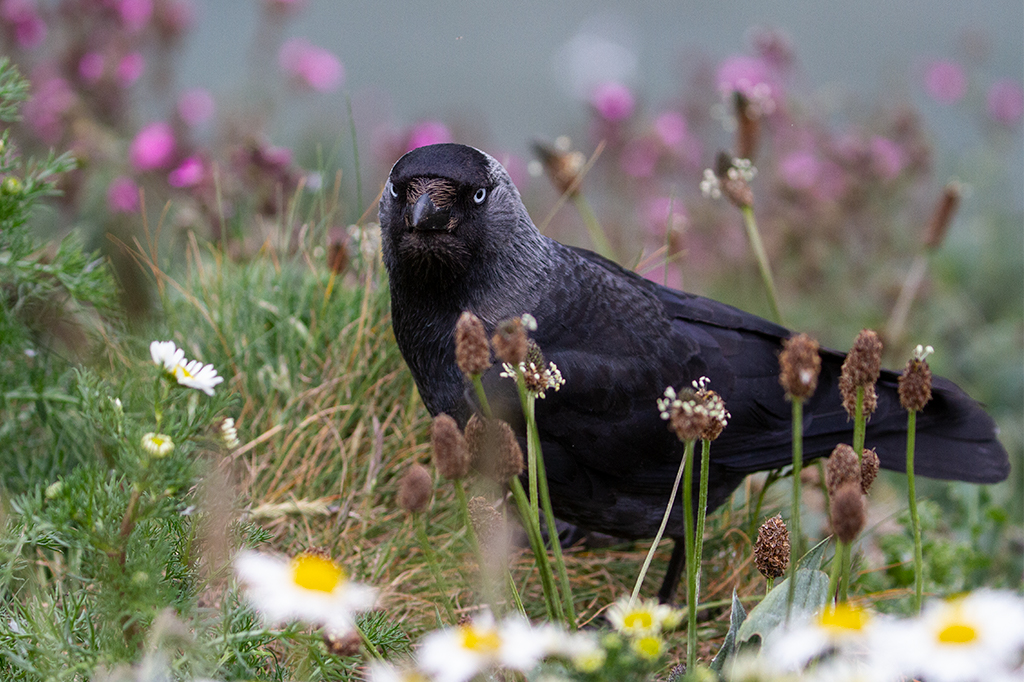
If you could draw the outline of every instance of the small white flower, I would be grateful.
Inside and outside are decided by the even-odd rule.
[[[659,634],[664,630],[675,628],[681,622],[682,612],[652,600],[638,600],[633,602],[629,596],[624,596],[611,605],[607,614],[608,620],[616,631],[633,638],[640,638]]]
[[[211,397],[214,393],[214,387],[223,381],[223,377],[218,376],[216,369],[210,364],[204,364],[197,360],[179,363],[173,370],[173,374],[179,384],[202,391]]]
[[[175,445],[170,436],[160,433],[148,432],[142,437],[141,442],[143,449],[156,458],[163,458],[170,454],[174,449]]]
[[[722,196],[720,182],[713,169],[708,168],[703,170],[703,177],[699,186],[702,194],[705,198],[718,199]]]
[[[524,313],[521,317],[521,323],[524,329],[532,332],[537,330],[537,323],[536,318],[532,315],[528,313]]]
[[[870,636],[875,620],[867,611],[844,603],[832,608],[826,608],[810,620],[780,630],[765,641],[764,654],[774,664],[785,671],[799,671],[813,659],[832,649],[843,649],[848,647],[863,646]]]
[[[163,368],[169,374],[174,374],[176,367],[184,361],[184,351],[176,347],[174,341],[152,341],[150,347],[151,358],[156,365]]]
[[[519,370],[523,373],[526,389],[536,397],[542,399],[546,397],[546,390],[551,389],[557,392],[566,383],[560,371],[554,362],[550,362],[547,369],[540,368],[535,362],[529,360],[519,364]],[[515,367],[509,363],[503,363],[503,369],[499,377],[517,379],[517,372]]]
[[[225,418],[221,422],[219,428],[221,440],[225,447],[229,449],[237,448],[240,444],[235,426],[234,418]]]
[[[930,355],[934,352],[934,348],[930,345],[924,346],[919,344],[915,348],[913,355],[915,359],[922,362]]]
[[[353,629],[355,613],[372,608],[376,595],[376,589],[348,580],[342,568],[329,559],[313,554],[301,554],[290,560],[253,551],[244,551],[235,556],[234,567],[236,574],[244,586],[247,599],[268,623],[273,624],[292,621],[299,621],[323,627],[337,634],[345,634]]]

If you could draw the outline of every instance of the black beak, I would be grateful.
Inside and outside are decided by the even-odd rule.
[[[438,230],[447,230],[449,219],[449,212],[439,210],[432,200],[428,191],[424,192],[410,209],[407,209],[407,222],[411,228],[425,231]]]

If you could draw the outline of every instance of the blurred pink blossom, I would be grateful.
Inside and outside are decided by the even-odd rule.
[[[78,73],[83,80],[89,83],[93,83],[99,80],[103,75],[105,64],[105,58],[100,52],[88,52],[80,58],[78,68]]]
[[[939,103],[946,104],[952,104],[958,101],[965,95],[967,88],[967,77],[962,67],[955,62],[947,60],[936,60],[929,63],[925,68],[924,85],[928,94]]]
[[[649,233],[663,242],[667,231],[671,230],[675,232],[683,231],[688,221],[688,217],[683,203],[679,198],[665,197],[660,196],[645,201],[643,220]]]
[[[615,123],[625,120],[631,116],[635,108],[635,100],[633,94],[624,84],[613,81],[609,81],[597,85],[591,94],[590,102],[600,117],[609,122]]]
[[[433,144],[452,142],[453,138],[449,129],[442,122],[431,120],[418,123],[414,126],[410,132],[407,144],[406,151],[410,151],[416,148]]]
[[[265,0],[267,8],[271,11],[286,13],[295,12],[300,10],[306,5],[306,0]]]
[[[889,181],[894,179],[903,171],[905,164],[905,156],[902,150],[896,143],[889,139],[881,136],[874,136],[870,142],[870,150],[873,170],[884,180]]]
[[[13,28],[15,40],[20,48],[28,49],[38,46],[45,39],[47,31],[46,25],[37,12],[34,3],[30,0],[4,0],[0,8],[0,19],[9,24]]]
[[[117,6],[118,12],[122,23],[129,32],[137,32],[144,28],[149,21],[153,13],[153,4],[152,0],[120,0]]]
[[[30,98],[26,103],[23,110],[25,120],[39,138],[48,144],[54,144],[59,141],[64,131],[64,115],[74,103],[76,98],[74,92],[66,80],[61,77],[49,75],[49,68],[40,68],[32,77],[33,84]]]
[[[161,121],[152,123],[141,129],[132,142],[129,153],[129,157],[132,164],[137,170],[146,171],[166,167],[170,162],[173,156],[176,144],[174,134],[171,128],[167,123]]]
[[[139,186],[128,176],[118,176],[109,184],[106,194],[107,208],[112,213],[129,213],[136,212],[139,207]]]
[[[180,118],[189,126],[196,126],[206,121],[213,115],[215,108],[215,102],[210,92],[203,88],[193,88],[182,93],[177,102],[177,111]]]
[[[655,132],[664,145],[669,148],[678,148],[683,142],[688,132],[686,120],[681,114],[675,111],[666,111],[659,115],[655,120],[653,124]]]
[[[1018,82],[1009,78],[997,80],[990,88],[987,95],[987,107],[989,115],[998,123],[1008,126],[1013,126],[1019,123],[1024,115],[1024,90]]]
[[[336,90],[343,83],[344,73],[343,66],[336,56],[327,50],[316,46],[301,38],[296,38],[283,43],[278,55],[280,68],[295,82],[302,86],[320,92],[328,92]]]
[[[780,95],[780,89],[770,65],[760,58],[740,54],[728,57],[720,64],[716,76],[717,86],[723,98],[731,98],[734,92],[740,92],[761,109],[762,113],[771,114]]]
[[[156,7],[154,22],[161,37],[167,40],[173,40],[177,38],[194,23],[195,10],[190,0],[165,0]]]
[[[784,156],[779,163],[779,174],[782,180],[792,189],[801,191],[811,189],[817,181],[821,173],[821,164],[815,155],[808,151],[794,151]]]
[[[116,78],[120,86],[126,88],[134,84],[143,73],[145,66],[145,60],[141,53],[137,52],[130,52],[124,56],[118,64],[116,70]]]
[[[649,269],[642,273],[644,278],[657,283],[662,284],[674,289],[682,289],[683,286],[682,277],[678,264],[661,262],[661,263]]]
[[[631,177],[640,178],[651,177],[654,173],[661,150],[657,140],[647,137],[628,140],[621,154],[620,164],[624,172]]]
[[[171,186],[181,188],[194,186],[198,184],[202,181],[204,174],[204,165],[201,158],[197,156],[190,156],[183,161],[178,167],[171,171],[168,177],[168,182]]]

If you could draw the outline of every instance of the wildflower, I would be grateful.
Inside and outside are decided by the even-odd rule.
[[[153,341],[150,345],[151,358],[156,365],[163,368],[167,373],[173,375],[176,367],[184,361],[184,351],[176,347],[173,341]]]
[[[898,387],[901,405],[908,411],[921,411],[931,398],[932,377],[930,368],[925,358],[935,350],[930,346],[925,347],[918,345],[915,350],[914,357],[908,361],[906,368],[899,378]]]
[[[853,649],[862,648],[873,637],[875,620],[870,613],[863,609],[844,602],[824,609],[812,618],[780,631],[765,642],[764,656],[769,663],[788,671],[800,670],[811,661],[831,650],[841,655],[849,655]]]
[[[995,679],[1019,679],[1021,661],[1024,654],[1024,604],[1020,597],[1009,592],[981,589],[965,596],[929,604],[919,619],[893,626],[886,634],[891,636],[888,654],[905,674],[926,679],[930,682],[977,681]]]
[[[126,176],[119,176],[112,180],[108,187],[106,195],[107,208],[112,213],[135,213],[139,207],[139,187],[132,179]]]
[[[502,515],[483,497],[477,496],[468,500],[468,513],[474,529],[484,545],[492,546],[496,540],[500,540],[505,529]]]
[[[94,83],[102,77],[105,67],[105,58],[100,52],[88,52],[80,58],[78,65],[78,72],[80,77],[87,83]]]
[[[739,208],[746,208],[752,206],[754,199],[752,190],[749,184],[756,175],[756,169],[748,159],[740,158],[732,158],[723,151],[717,156],[715,172],[720,183],[720,191],[729,201]]]
[[[221,420],[218,429],[221,440],[225,447],[229,449],[237,448],[240,444],[238,437],[234,418],[227,417]]]
[[[671,386],[666,388],[663,398],[658,399],[657,404],[661,418],[669,422],[669,428],[675,432],[680,440],[715,439],[727,424],[730,416],[718,394],[707,389],[709,381],[706,376],[692,382],[693,389],[686,389],[678,395]]]
[[[775,579],[785,574],[790,561],[790,544],[788,530],[780,514],[766,520],[760,527],[753,551],[756,566],[760,573],[769,579]]]
[[[791,189],[801,191],[811,190],[817,182],[823,171],[821,163],[813,153],[808,151],[796,151],[783,156],[780,161],[778,171],[781,178]]]
[[[710,384],[710,379],[702,376],[699,380],[694,381],[693,385],[696,390],[696,397],[701,400],[709,419],[701,435],[703,440],[716,440],[727,425],[731,415],[726,408],[724,401],[718,393],[706,387]]]
[[[204,165],[202,159],[197,156],[191,156],[182,161],[168,176],[168,184],[177,188],[192,187],[200,183],[204,176]]]
[[[456,325],[455,335],[456,349],[456,362],[462,372],[467,376],[480,375],[490,367],[490,348],[482,321],[476,315],[469,311],[463,311]]]
[[[635,99],[629,89],[623,83],[612,81],[597,84],[591,94],[590,103],[601,118],[611,123],[617,123],[628,119],[633,113],[635,106]]]
[[[468,473],[471,461],[469,450],[464,436],[453,418],[446,414],[440,414],[432,421],[431,438],[434,465],[444,478],[451,480],[463,479]]]
[[[535,141],[533,148],[544,170],[559,193],[573,196],[579,191],[580,181],[580,174],[586,162],[586,157],[582,152],[554,147]]]
[[[115,70],[115,76],[118,83],[121,87],[126,88],[135,83],[143,73],[145,66],[145,60],[142,54],[138,52],[131,52],[124,56],[118,64]]]
[[[1005,78],[996,81],[989,89],[987,95],[987,109],[991,118],[998,123],[1008,127],[1016,125],[1024,118],[1024,90],[1018,82],[1009,78]]]
[[[880,460],[875,449],[863,449],[861,459],[861,490],[863,494],[867,494],[880,469]]]
[[[859,476],[856,481],[848,481],[839,486],[833,498],[830,511],[832,528],[838,539],[846,544],[852,543],[863,528],[866,522],[866,509]]]
[[[952,180],[944,188],[925,233],[924,246],[929,249],[936,249],[941,245],[960,203],[963,190],[960,182]]]
[[[131,33],[137,32],[144,28],[149,21],[153,13],[153,0],[121,0],[117,5],[117,10],[120,16],[121,21],[126,29]]]
[[[546,390],[551,389],[557,392],[566,383],[560,371],[554,362],[549,362],[547,368],[543,368],[543,363],[532,360],[528,360],[519,364],[518,368],[523,374],[527,391],[536,397],[542,399],[546,397]],[[516,379],[517,375],[516,369],[510,363],[503,363],[503,370],[500,374],[500,377]]]
[[[779,89],[769,64],[762,59],[745,55],[735,55],[724,60],[717,70],[716,79],[721,96],[727,100],[736,92],[741,92],[757,110],[759,116],[769,115],[774,112]]]
[[[0,19],[10,24],[14,31],[15,40],[20,48],[29,49],[37,46],[45,39],[47,32],[46,24],[36,10],[35,3],[16,0],[8,0],[0,6]]]
[[[863,413],[870,417],[877,405],[877,396],[874,386],[880,374],[882,343],[876,332],[865,328],[859,334],[843,363],[839,386],[845,408],[851,417],[855,415],[857,387],[863,388]]]
[[[660,604],[653,600],[639,600],[632,603],[629,596],[624,596],[611,605],[607,613],[607,617],[613,628],[618,632],[630,638],[639,638],[651,635],[658,635],[664,630],[674,629],[681,622],[682,612],[664,604]]]
[[[144,450],[154,457],[159,458],[167,457],[174,449],[175,445],[170,437],[164,434],[149,432],[142,436],[141,444]]]
[[[302,553],[290,560],[253,551],[244,551],[235,556],[234,567],[236,574],[245,587],[246,598],[268,623],[273,624],[297,620],[322,627],[341,636],[354,628],[354,613],[372,608],[377,593],[373,588],[348,580],[345,572],[337,563],[317,553]]]
[[[445,124],[439,121],[428,120],[416,124],[409,133],[406,151],[410,151],[419,147],[441,143],[452,142],[454,138],[451,132]]]
[[[958,102],[967,92],[967,77],[962,67],[953,61],[943,60],[936,60],[926,66],[924,78],[924,86],[929,95],[938,102],[942,104],[952,104]]]
[[[215,102],[210,92],[203,88],[193,88],[182,93],[177,100],[176,111],[181,120],[190,126],[196,126],[206,121],[213,115],[215,108]]]
[[[496,357],[514,367],[525,361],[528,349],[527,337],[522,322],[521,318],[512,318],[498,323],[491,340]]]
[[[167,167],[174,155],[176,143],[174,134],[170,126],[162,121],[149,124],[141,129],[132,142],[129,151],[129,157],[132,164],[138,171],[147,171]]]
[[[425,510],[431,499],[433,482],[429,473],[422,465],[414,464],[408,468],[400,481],[399,485],[398,502],[401,507],[410,512],[417,513]]]
[[[890,181],[898,177],[906,164],[904,153],[896,143],[889,139],[881,136],[874,136],[870,141],[869,145],[873,169],[882,180]]]
[[[734,106],[737,122],[737,135],[736,152],[738,157],[744,159],[753,159],[757,149],[760,136],[760,111],[743,92],[736,90],[733,97]]]
[[[295,82],[301,86],[320,92],[330,92],[336,90],[341,84],[344,78],[344,69],[337,57],[326,49],[316,46],[301,38],[295,38],[284,43],[278,53],[279,67]]]
[[[783,350],[779,356],[780,370],[779,380],[789,399],[802,401],[812,396],[816,388],[821,366],[821,361],[818,342],[806,334],[797,334],[783,341]]]
[[[717,199],[721,197],[721,184],[718,177],[712,169],[706,168],[703,172],[703,177],[700,183],[700,190],[702,195],[706,198]]]
[[[414,668],[400,668],[389,663],[381,661],[372,661],[369,667],[369,675],[367,679],[371,682],[429,682],[429,679],[422,673]]]
[[[223,377],[219,376],[212,364],[204,364],[196,359],[188,362],[183,361],[174,367],[173,374],[179,384],[202,391],[211,397],[214,393],[214,387],[223,381]]]
[[[511,426],[502,420],[482,418],[474,414],[467,423],[465,433],[466,442],[472,458],[473,466],[483,474],[502,484],[519,475],[524,470],[524,460],[522,451]]]
[[[839,443],[826,461],[825,472],[826,485],[830,498],[834,498],[840,485],[860,478],[858,457],[852,447],[844,443]]]
[[[497,624],[488,611],[473,620],[455,627],[435,631],[427,635],[421,643],[418,659],[419,667],[437,682],[465,682],[481,672],[499,666],[525,673],[533,669],[544,657],[557,650],[561,639],[557,630],[551,626],[534,627],[523,619],[513,617]]]
[[[656,660],[666,651],[666,645],[664,639],[656,635],[648,635],[632,639],[630,646],[633,652],[639,657],[651,661]]]

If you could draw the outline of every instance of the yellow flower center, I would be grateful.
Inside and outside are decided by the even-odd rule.
[[[630,630],[635,629],[650,629],[653,625],[653,617],[651,613],[647,611],[634,611],[624,615],[623,622],[624,629]]]
[[[462,647],[467,650],[485,654],[489,654],[496,653],[499,649],[501,644],[501,640],[496,630],[492,628],[484,629],[478,629],[471,625],[459,627],[462,640]]]
[[[160,448],[164,446],[164,444],[168,442],[167,438],[161,435],[155,435],[150,438],[151,444],[157,448]]]
[[[291,560],[292,577],[295,584],[306,589],[329,593],[334,591],[345,579],[345,573],[339,566],[329,559],[314,554],[302,553]]]
[[[635,641],[634,648],[638,655],[644,658],[651,660],[659,657],[662,652],[662,642],[661,638],[653,636],[646,636]]]
[[[964,623],[951,623],[940,630],[938,634],[938,641],[945,644],[968,644],[977,640],[978,636],[977,630],[971,625]]]
[[[835,631],[861,631],[866,625],[870,617],[865,610],[845,604],[838,604],[834,610],[828,608],[821,614],[819,622],[824,629]]]
[[[189,379],[196,377],[189,371],[184,364],[180,364],[175,368],[175,372],[182,377]]]

